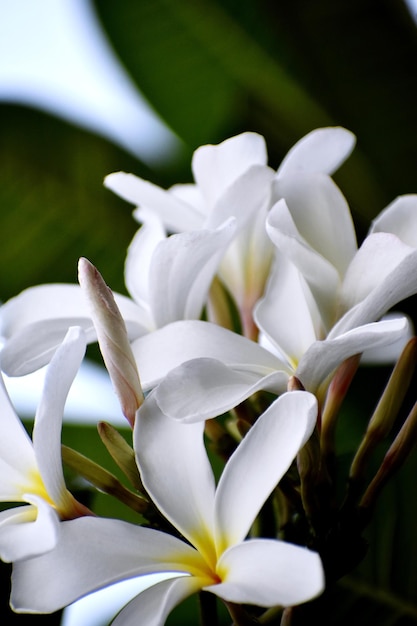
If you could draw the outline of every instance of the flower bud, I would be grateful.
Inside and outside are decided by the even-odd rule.
[[[135,360],[130,345],[125,324],[110,289],[106,284],[97,269],[86,258],[80,258],[78,268],[79,282],[89,301],[91,308],[91,313],[103,359],[113,384],[115,391],[119,398],[123,413],[129,422],[133,426],[137,409],[141,406],[144,398]]]

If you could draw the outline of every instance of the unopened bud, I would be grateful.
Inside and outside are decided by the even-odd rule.
[[[375,410],[369,423],[365,435],[353,461],[350,472],[350,477],[352,481],[359,480],[363,477],[365,465],[371,454],[378,444],[385,439],[391,430],[403,402],[416,366],[417,360],[417,338],[412,338],[406,345],[395,366],[388,382]]]
[[[295,376],[291,376],[288,381],[287,386],[287,391],[305,391],[305,389],[300,380]]]
[[[129,341],[125,324],[111,291],[104,281],[98,270],[86,258],[80,258],[78,268],[79,282],[87,297],[90,304],[92,318],[97,334],[99,344],[103,359],[112,381],[113,386],[121,404],[123,413],[133,428],[137,408],[141,406],[144,398],[136,364]]]
[[[337,419],[341,406],[352,381],[357,371],[360,360],[360,355],[354,355],[347,359],[339,366],[334,375],[329,386],[321,417],[320,434],[321,449],[324,457],[330,459],[334,456],[334,442]]]
[[[368,487],[359,505],[365,509],[369,509],[373,507],[382,489],[388,481],[401,466],[405,461],[416,444],[417,430],[417,402],[406,419],[402,427],[387,452],[375,476]]]

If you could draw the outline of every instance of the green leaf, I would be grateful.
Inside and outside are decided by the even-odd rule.
[[[149,171],[136,160],[103,139],[34,110],[2,105],[0,111],[0,156],[2,164],[0,172],[0,230],[1,234],[0,261],[2,272],[0,299],[4,301],[26,287],[45,282],[77,282],[77,264],[79,256],[87,256],[103,273],[113,290],[125,292],[123,270],[127,246],[139,226],[131,216],[132,208],[102,186],[105,175],[118,169],[133,170],[143,175],[149,175]]]

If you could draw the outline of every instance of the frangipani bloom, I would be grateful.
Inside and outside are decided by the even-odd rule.
[[[70,328],[63,343],[57,351],[48,367],[42,396],[35,417],[32,440],[13,409],[2,379],[0,389],[0,501],[29,504],[8,509],[0,513],[0,556],[3,561],[15,561],[32,557],[52,549],[58,540],[61,520],[74,518],[89,512],[75,500],[65,486],[61,457],[61,423],[66,397],[85,352],[85,338],[81,328]]]
[[[115,293],[115,300],[124,320],[130,341],[174,320],[199,318],[213,277],[221,257],[235,232],[235,220],[231,219],[216,228],[178,234],[167,238],[158,219],[150,215],[132,242],[126,261],[126,282],[133,299]],[[61,284],[50,284],[29,288],[0,307],[0,335],[6,340],[2,353],[2,370],[12,376],[28,374],[48,363],[70,326],[78,325],[84,328],[88,342],[96,341],[97,337],[90,313],[89,305],[79,285]]]
[[[142,387],[147,390],[155,386],[155,398],[162,411],[173,418],[189,422],[209,419],[227,412],[258,391],[263,390],[278,394],[285,392],[290,375],[295,375],[307,390],[316,393],[332,372],[346,359],[365,350],[385,347],[404,339],[409,333],[408,320],[403,317],[384,320],[355,328],[332,339],[312,343],[298,363],[293,366],[280,354],[280,347],[271,343],[268,349],[260,344],[210,322],[196,321],[176,322],[133,342],[132,347],[141,376]],[[294,326],[293,335],[298,331]]]
[[[282,393],[289,375],[295,374],[309,391],[316,393],[320,386],[344,359],[359,353],[379,361],[395,360],[410,335],[410,325],[405,317],[380,319],[397,303],[417,292],[417,251],[414,234],[406,235],[407,227],[416,224],[416,195],[399,198],[374,221],[371,231],[358,251],[349,208],[341,193],[329,177],[322,174],[300,173],[298,177],[287,176],[285,189],[292,211],[282,199],[270,210],[267,220],[267,230],[279,250],[265,295],[255,307],[254,318],[261,332],[259,345],[246,342],[242,337],[207,324],[183,323],[167,328],[153,336],[134,342],[133,347],[140,369],[144,386],[153,386],[167,374],[155,394],[161,409],[177,419],[206,419],[229,410],[260,389]],[[160,349],[164,346],[158,369],[152,353]],[[301,232],[296,228],[295,220],[302,225]],[[384,228],[393,232],[375,232]]]
[[[347,203],[341,192],[329,176],[321,174],[288,177],[276,183],[277,193],[282,198],[270,210],[267,220],[267,231],[280,253],[290,260],[300,271],[314,299],[317,310],[318,339],[327,337],[333,338],[348,330],[378,319],[394,306],[417,291],[417,248],[415,235],[404,236],[411,219],[416,221],[415,215],[411,218],[412,206],[416,207],[417,201],[415,196],[407,196],[398,199],[376,218],[370,232],[358,250],[353,223]],[[275,297],[271,297],[270,307],[276,306]]]
[[[167,192],[148,182],[124,173],[110,174],[105,183],[128,200],[142,207],[134,212],[142,225],[129,246],[125,266],[125,282],[132,299],[115,293],[115,300],[125,321],[130,341],[176,320],[199,319],[213,278],[217,271],[235,299],[241,314],[244,334],[251,337],[257,334],[253,319],[253,307],[263,292],[275,250],[265,230],[265,219],[270,206],[272,182],[302,172],[324,172],[331,174],[350,154],[355,141],[353,134],[343,128],[326,128],[314,131],[302,139],[292,148],[276,174],[266,165],[267,157],[264,138],[254,133],[244,133],[217,146],[203,146],[196,151],[192,162],[196,185],[177,185]],[[29,288],[0,307],[0,334],[5,341],[2,359],[2,370],[13,376],[29,373],[48,363],[70,325],[78,325],[84,328],[88,343],[97,339],[86,300],[78,285],[51,284]],[[209,300],[208,314],[213,320],[223,323],[215,298]],[[167,237],[166,229],[180,234]]]
[[[297,453],[312,433],[317,418],[317,403],[313,396],[305,392],[290,392],[281,397],[260,417],[227,463],[217,487],[203,442],[203,423],[184,425],[169,419],[160,412],[151,395],[142,406],[135,421],[134,442],[138,465],[144,485],[155,504],[186,541],[160,531],[110,519],[88,518],[65,522],[56,548],[50,553],[15,565],[12,580],[12,605],[16,611],[51,612],[94,590],[121,580],[151,573],[177,573],[178,577],[163,581],[141,593],[124,608],[112,624],[122,626],[138,625],[161,626],[174,606],[190,595],[200,590],[211,591],[226,602],[258,605],[262,607],[299,604],[318,595],[324,588],[323,570],[319,555],[305,548],[273,539],[246,538],[255,518],[269,495],[287,470]]]
[[[195,151],[192,161],[192,168],[195,184],[175,185],[166,191],[131,174],[120,172],[106,176],[105,185],[136,206],[150,208],[170,232],[183,232],[216,226],[229,216],[237,217],[241,223],[218,269],[218,274],[235,301],[241,316],[243,333],[251,338],[254,334],[252,312],[255,304],[263,292],[273,258],[273,247],[265,232],[265,220],[271,204],[272,181],[303,172],[321,172],[332,174],[349,155],[355,143],[355,136],[345,129],[336,127],[315,130],[304,137],[290,150],[276,173],[267,167],[267,153],[264,137],[252,132],[247,132],[226,140],[219,144],[202,146]],[[138,220],[142,221],[141,211],[137,210],[135,214]]]

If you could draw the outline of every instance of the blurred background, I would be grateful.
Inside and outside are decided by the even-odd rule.
[[[417,53],[416,6],[401,0],[186,0],[139,0],[132,2],[77,0],[0,0],[0,302],[30,286],[47,282],[76,282],[78,257],[87,256],[99,269],[113,290],[126,294],[122,272],[126,249],[138,226],[132,217],[132,207],[103,187],[104,176],[119,169],[134,173],[164,187],[191,180],[190,160],[193,150],[203,143],[216,143],[245,130],[255,131],[265,136],[271,165],[276,168],[290,147],[307,132],[320,126],[341,125],[356,133],[358,147],[334,177],[350,203],[360,240],[365,235],[371,219],[398,195],[417,192]],[[346,624],[363,619],[381,624],[417,624],[417,548],[415,474],[417,467],[414,457],[383,503],[383,523],[369,529],[380,549],[371,551],[367,563],[336,593],[329,623]],[[359,418],[340,427],[341,449],[348,455],[361,427],[360,416],[372,409],[374,382],[366,373],[357,390],[357,402],[350,408]],[[61,614],[48,617],[16,616],[8,611],[9,568],[4,565],[0,613],[11,624],[60,624]],[[78,424],[68,421],[63,435],[101,459],[94,427],[85,425],[81,439]],[[194,624],[184,613],[177,613],[168,624]],[[99,626],[106,623],[83,617],[80,626]],[[415,302],[404,303],[405,310],[415,319]],[[117,408],[108,403],[108,419],[116,419]],[[93,422],[101,406],[92,407]],[[380,551],[381,544],[389,547],[389,553]],[[93,350],[90,358],[100,362]]]

